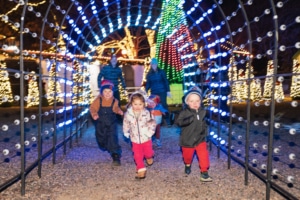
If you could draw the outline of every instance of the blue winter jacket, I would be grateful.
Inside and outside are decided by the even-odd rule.
[[[99,89],[101,87],[101,83],[102,79],[109,80],[114,84],[114,91],[118,90],[118,86],[120,82],[125,90],[126,86],[125,81],[123,76],[122,75],[122,70],[119,66],[113,67],[109,64],[109,65],[103,67],[100,72],[98,76],[98,85]]]
[[[165,73],[164,70],[157,68],[157,70],[155,71],[151,69],[150,70],[147,75],[146,78],[146,91],[151,90],[151,94],[155,94],[169,92],[170,90],[169,82],[168,81]]]

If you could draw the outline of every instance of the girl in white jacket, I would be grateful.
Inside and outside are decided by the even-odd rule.
[[[156,126],[156,122],[152,117],[150,113],[146,108],[146,100],[143,94],[139,92],[134,92],[131,96],[129,101],[128,108],[124,116],[123,124],[123,128],[124,136],[131,139],[132,145],[132,149],[137,172],[135,179],[144,179],[146,176],[146,168],[144,162],[145,158],[148,166],[153,165],[153,160],[154,152],[152,146],[152,142],[151,138],[155,131]]]

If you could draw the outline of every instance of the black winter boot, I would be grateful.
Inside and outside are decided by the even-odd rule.
[[[113,166],[120,166],[121,165],[120,156],[119,154],[115,153],[113,153],[112,156],[113,162]]]
[[[186,174],[190,174],[191,172],[191,165],[185,165],[185,172]]]

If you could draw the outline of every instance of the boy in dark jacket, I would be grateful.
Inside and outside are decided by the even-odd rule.
[[[181,127],[180,146],[181,146],[183,159],[185,166],[185,173],[190,175],[191,171],[191,164],[193,160],[193,157],[195,150],[198,157],[199,165],[201,174],[200,181],[205,182],[209,182],[213,180],[208,174],[209,164],[209,154],[207,148],[206,140],[207,134],[207,126],[205,120],[206,111],[201,108],[201,102],[202,98],[201,91],[198,87],[193,87],[185,94],[184,101],[186,106],[180,113],[177,119],[176,124]]]

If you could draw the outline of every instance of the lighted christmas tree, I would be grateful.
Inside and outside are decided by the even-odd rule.
[[[292,71],[293,75],[292,77],[290,91],[291,91],[290,94],[291,98],[295,99],[299,99],[300,97],[300,64],[298,60],[294,59],[293,62],[293,66]]]
[[[1,61],[0,62],[0,105],[4,105],[8,106],[13,102],[13,98],[10,81],[9,78],[9,74],[6,67],[6,63]]]
[[[258,79],[253,79],[250,84],[250,99],[254,101],[258,101],[261,100],[261,94],[262,90],[261,85],[261,81]]]
[[[258,79],[254,79],[253,68],[253,66],[252,65],[249,69],[249,63],[247,63],[246,68],[246,78],[250,77],[250,99],[253,100],[260,100],[261,98],[261,87],[260,80]],[[245,86],[247,89],[248,90],[248,85],[247,82],[244,82],[247,86]],[[246,96],[245,99],[247,98]]]
[[[235,101],[235,103],[239,102],[238,94],[239,82],[237,80],[237,69],[236,65],[235,58],[234,56],[231,56],[230,61],[230,67],[228,71],[228,77],[230,82],[232,82],[231,89],[231,95],[230,93],[231,100],[234,104]]]
[[[72,77],[73,81],[72,90],[73,95],[72,98],[72,104],[79,104],[83,103],[83,79],[82,68],[79,62],[75,60],[73,68],[73,73]]]
[[[27,107],[30,107],[39,105],[39,90],[37,81],[37,77],[34,71],[32,71],[30,75],[29,73],[28,88],[28,94]]]
[[[90,84],[90,79],[89,81],[90,74],[88,72],[88,68],[86,66],[87,66],[86,64],[84,68],[83,71],[83,81],[84,79],[83,86],[83,105],[88,105],[92,103],[94,99],[93,96]]]
[[[50,75],[48,82],[47,98],[49,105],[53,105],[55,100],[56,100],[57,103],[62,103],[63,101],[62,95],[61,92],[61,88],[59,80],[57,77],[56,67],[56,63],[54,62],[51,66],[49,72],[49,77]]]
[[[244,98],[247,94],[247,91],[245,91],[246,87],[245,89],[245,84],[244,84],[246,81],[245,75],[245,71],[243,69],[239,69],[238,72],[238,79],[236,87],[237,89],[236,98],[238,102],[242,102]]]
[[[196,72],[195,64],[193,64],[196,59],[193,53],[195,52],[193,48],[192,41],[185,17],[181,2],[180,0],[175,0],[173,1],[163,1],[162,8],[161,26],[158,31],[157,37],[156,48],[156,56],[159,61],[158,66],[166,71],[167,77],[170,83],[182,83],[184,73]]]
[[[274,70],[273,62],[274,61],[270,60],[267,65],[267,72],[264,87],[263,98],[267,100],[269,100],[271,99],[272,91],[273,80]],[[276,81],[275,85],[274,98],[277,99],[284,99],[284,96],[282,82],[278,81]]]
[[[271,92],[273,82],[273,78],[272,76],[274,72],[273,63],[273,61],[271,60],[269,60],[267,66],[267,72],[265,81],[264,86],[263,98],[267,100],[270,100],[271,99],[272,91]]]
[[[120,84],[119,82],[118,89],[120,92],[120,101],[122,102],[126,102],[126,104],[128,100],[128,96],[126,91],[124,87],[123,89],[121,82]],[[122,69],[122,76],[125,77],[123,71]],[[121,65],[120,67],[122,67]]]

